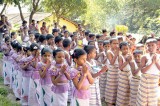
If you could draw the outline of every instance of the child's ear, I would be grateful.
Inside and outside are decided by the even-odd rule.
[[[77,62],[77,59],[76,58],[72,59],[75,61],[73,62]]]

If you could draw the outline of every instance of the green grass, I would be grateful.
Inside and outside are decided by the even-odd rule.
[[[0,88],[0,95],[5,96],[9,95],[8,94],[8,90],[4,88]]]
[[[0,95],[0,106],[19,106],[21,105],[17,103],[9,100],[8,98],[3,96],[4,95]]]

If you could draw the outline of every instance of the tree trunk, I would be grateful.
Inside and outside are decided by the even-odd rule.
[[[33,16],[35,13],[32,9],[29,19],[29,24],[31,24],[33,17]]]
[[[7,3],[5,3],[1,12],[0,15],[2,15],[7,5]]]
[[[21,20],[24,21],[25,20],[23,14],[20,3],[18,1],[18,5],[17,3],[20,14]]]

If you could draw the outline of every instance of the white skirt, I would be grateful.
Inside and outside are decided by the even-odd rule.
[[[22,106],[28,105],[28,99],[29,89],[30,77],[22,77],[22,83],[21,96],[21,102]]]
[[[41,90],[40,79],[34,79],[30,78],[29,91],[28,102],[29,106],[40,106],[40,98]]]
[[[89,99],[84,99],[72,98],[70,106],[84,106],[85,103],[85,106],[92,106],[90,105],[89,104]]]
[[[52,106],[52,99],[53,97],[51,88],[52,86],[52,84],[48,84],[46,85],[42,85],[41,96],[40,94],[41,100],[40,106]]]
[[[17,69],[16,81],[15,79],[16,83],[15,94],[16,97],[20,99],[21,98],[21,94],[22,84],[22,72],[18,70]]]
[[[68,91],[64,93],[58,93],[60,94],[54,93],[53,94],[53,102],[52,106],[67,106],[68,95]]]
[[[7,61],[3,61],[3,75],[4,81],[4,85],[6,85],[10,84],[10,71],[9,62]]]

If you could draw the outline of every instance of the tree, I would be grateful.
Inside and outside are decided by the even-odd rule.
[[[72,17],[76,18],[80,16],[82,14],[86,12],[86,8],[87,6],[85,1],[83,0],[43,0],[45,1],[41,4],[43,4],[45,8],[45,11],[50,12],[56,16],[56,20],[59,25],[59,19],[63,16],[70,18],[74,18]]]
[[[18,5],[18,7],[20,14],[21,20],[24,21],[25,20],[23,14],[21,7],[21,4],[26,2],[26,0],[13,0],[13,2],[14,2],[17,7]]]
[[[38,11],[38,7],[40,2],[40,0],[32,0],[32,8],[29,18],[29,24],[30,24],[33,18],[33,15]]]

